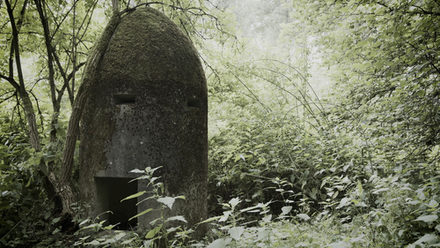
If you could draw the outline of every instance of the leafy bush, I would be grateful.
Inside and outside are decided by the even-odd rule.
[[[50,211],[39,211],[51,205],[47,198],[43,192],[41,179],[34,166],[40,162],[37,154],[36,156],[27,142],[26,136],[22,130],[18,128],[20,125],[11,121],[7,118],[2,117],[0,128],[0,215],[0,244],[13,247],[20,246],[24,244],[37,243],[41,238],[40,234],[47,232],[51,225],[50,220]]]

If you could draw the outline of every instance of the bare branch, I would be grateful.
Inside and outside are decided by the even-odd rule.
[[[1,78],[9,82],[15,89],[19,89],[20,87],[20,85],[13,79],[15,78],[8,77],[1,74],[0,73],[0,78]]]
[[[53,55],[55,52],[52,46],[51,41],[51,36],[49,28],[48,19],[45,13],[45,10],[41,0],[34,0],[40,19],[40,21],[43,27],[44,37],[47,54],[47,64],[49,72],[49,83],[51,95],[52,104],[54,109],[54,112],[58,112],[60,107],[57,101],[56,90],[55,79],[54,77],[55,73],[53,63]]]
[[[14,93],[12,94],[11,95],[6,97],[2,99],[0,99],[0,104],[7,101],[11,98],[15,96],[16,96],[17,92],[18,91],[9,91],[5,93],[0,97],[2,97],[7,94]]]
[[[38,99],[32,91],[30,91],[30,92],[34,99],[36,103],[37,108],[39,116],[40,116],[40,125],[43,131],[44,131],[44,119],[40,106]]]
[[[83,42],[83,39],[86,33],[91,22],[92,17],[95,9],[98,2],[98,0],[95,0],[94,4],[93,4],[92,8],[88,9],[84,18],[78,30],[78,32],[77,36],[80,36],[77,43],[79,43],[78,44]],[[79,31],[80,32],[82,28],[84,23],[85,23],[86,19],[87,19],[86,25],[82,34],[83,35],[79,35]],[[88,16],[88,20],[87,18]]]
[[[229,72],[246,88],[251,94],[256,101],[265,109],[267,113],[272,112],[272,109],[271,109],[261,102],[259,98],[245,83],[235,74],[231,71]]]
[[[51,12],[51,8],[44,8],[49,10],[52,15],[54,22],[56,25],[56,26],[53,32],[50,37],[50,41],[52,41],[54,37],[69,14],[72,10],[74,5],[75,5],[78,0],[75,0],[73,5],[69,8],[67,12],[65,13],[60,22],[58,22],[56,21],[56,17],[52,11]],[[47,3],[44,4],[47,5]]]

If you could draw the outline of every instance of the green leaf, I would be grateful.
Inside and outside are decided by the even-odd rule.
[[[117,224],[113,225],[109,225],[104,227],[103,229],[106,230],[112,230],[115,226],[116,228]]]
[[[167,206],[169,209],[173,209],[172,208],[175,201],[175,198],[171,197],[161,197],[163,198],[158,198],[157,200],[158,202],[163,204]]]
[[[158,196],[153,195],[149,197],[147,197],[145,198],[140,201],[139,201],[135,204],[138,205],[142,203],[143,202],[153,199],[154,199]]]
[[[152,176],[148,175],[144,175],[133,179],[128,182],[131,183],[135,181],[148,179]]]
[[[80,223],[79,224],[80,228],[81,227],[88,223],[90,220],[89,218],[88,218],[84,220]]]
[[[268,215],[267,215],[262,218],[262,222],[265,223],[269,223],[271,221],[272,217],[272,215],[270,214]]]
[[[239,240],[241,236],[244,232],[245,228],[240,226],[238,227],[233,227],[228,230],[228,232],[231,237],[232,238],[237,241]]]
[[[133,237],[133,238],[126,240],[121,243],[123,245],[129,245],[133,243],[135,239],[136,241],[137,237]]]
[[[179,199],[186,200],[186,197],[184,195],[180,195],[180,196],[175,197],[175,199]]]
[[[298,214],[297,217],[305,221],[311,220],[310,219],[310,217],[306,214]]]
[[[227,247],[227,246],[231,241],[233,239],[227,239],[222,238],[215,240],[206,247],[209,248],[223,248]]]
[[[243,209],[240,210],[240,212],[249,212],[256,209],[260,209],[266,206],[264,205],[266,204],[258,203],[257,205]],[[259,212],[258,210],[257,212]]]
[[[138,169],[134,169],[128,172],[133,173],[142,174],[146,172],[143,170]]]
[[[85,245],[98,246],[101,244],[98,240],[93,240],[93,241],[86,243],[85,244]]]
[[[229,202],[230,205],[232,209],[234,208],[241,202],[239,198],[237,196],[236,198],[232,198]]]
[[[169,217],[166,221],[166,222],[173,221],[181,221],[185,223],[187,223],[186,219],[182,216],[172,216],[174,217]]]
[[[216,217],[212,217],[207,219],[203,221],[198,223],[198,224],[202,224],[207,223],[218,220],[222,217],[220,216],[214,216]]]
[[[157,233],[158,234],[159,233],[162,227],[162,225],[159,225],[148,232],[145,237],[147,239],[151,239],[155,237]]]
[[[414,221],[422,221],[427,223],[431,223],[437,220],[438,218],[438,216],[436,215],[423,215],[425,216],[420,216]]]
[[[56,217],[58,218],[54,218],[51,222],[53,224],[58,223],[60,221],[61,217]]]
[[[352,246],[351,244],[345,241],[338,241],[340,242],[335,242],[328,245],[329,248],[351,248]]]
[[[219,220],[219,222],[223,222],[227,220],[231,214],[233,212],[231,211],[225,211],[224,210],[223,215]]]
[[[415,242],[413,244],[417,245],[418,244],[426,243],[428,244],[432,244],[438,241],[438,239],[437,235],[433,234],[426,234],[423,236]]]
[[[360,197],[363,193],[363,189],[362,184],[359,180],[357,183],[357,192]]]
[[[346,206],[350,205],[352,201],[351,200],[351,199],[347,197],[343,197],[345,198],[342,198],[339,204],[336,208],[337,209],[339,209]]]
[[[150,208],[146,210],[145,210],[138,214],[130,218],[129,217],[129,221],[133,219],[141,216],[148,213],[149,212],[150,212],[154,209]]]
[[[139,192],[138,192],[127,197],[121,200],[120,202],[124,202],[123,201],[131,199],[136,198],[145,194],[146,193],[148,192],[144,191],[141,191]]]
[[[283,216],[288,214],[292,210],[292,206],[285,206],[281,208],[282,213],[280,214]]]

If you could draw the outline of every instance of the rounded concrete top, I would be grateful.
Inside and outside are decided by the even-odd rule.
[[[205,87],[205,80],[202,67],[197,53],[190,40],[180,31],[176,25],[160,12],[154,9],[147,7],[141,7],[123,16],[112,37],[98,69],[102,82],[108,86],[122,81],[126,83],[147,83],[153,86],[156,84],[166,82],[177,82],[193,88]]]

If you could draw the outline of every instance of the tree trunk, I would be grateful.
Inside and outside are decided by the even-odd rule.
[[[25,113],[28,126],[29,136],[29,141],[32,147],[37,152],[41,150],[41,146],[40,141],[39,134],[36,121],[35,113],[33,107],[33,105],[29,96],[25,89],[21,88],[20,88],[19,92],[20,100],[21,98],[23,104],[23,108]]]
[[[79,124],[83,110],[87,100],[89,90],[96,78],[96,71],[113,33],[119,23],[120,19],[119,14],[114,14],[110,20],[109,23],[103,33],[99,43],[94,48],[90,55],[84,71],[82,82],[79,88],[78,93],[74,101],[72,112],[69,123],[63,157],[61,172],[61,181],[64,182],[70,181],[72,171],[75,148],[77,139],[79,135]]]
[[[60,207],[62,216],[68,221],[67,225],[71,225],[73,211],[71,205],[78,200],[74,191],[73,191],[71,178],[73,165],[73,160],[76,143],[79,133],[79,123],[83,109],[87,101],[88,92],[90,87],[96,79],[95,72],[106,49],[109,41],[120,20],[119,9],[119,0],[113,1],[113,15],[107,27],[102,34],[104,38],[96,45],[87,62],[81,86],[78,91],[78,94],[74,101],[72,112],[69,122],[61,167],[61,175],[59,176],[52,171],[48,171],[44,163],[40,164],[39,170],[46,182],[45,189],[49,196],[49,199],[59,199]],[[20,58],[19,39],[19,28],[16,24],[12,6],[9,0],[5,0],[12,31],[11,47],[10,66],[9,77],[2,75],[0,76],[9,81],[16,89],[23,104],[23,108],[26,116],[29,134],[29,142],[36,152],[41,151],[41,144],[33,105],[25,86]],[[52,125],[56,124],[58,114],[60,109],[60,96],[56,97],[56,89],[54,77],[54,56],[56,62],[58,62],[51,43],[49,28],[44,9],[44,5],[42,1],[38,0],[34,0],[43,28],[46,43],[45,43],[48,56],[49,80],[52,102],[54,109],[54,114]],[[14,63],[17,70],[18,82],[14,81],[14,66],[11,64]],[[26,8],[27,0],[23,4],[23,15]],[[72,74],[82,66],[81,63],[77,68],[74,67]],[[66,77],[65,83],[69,82],[70,78]],[[51,140],[53,141],[55,136],[51,134]]]
[[[41,145],[35,114],[32,102],[26,89],[22,70],[19,41],[19,27],[16,25],[12,7],[9,0],[5,1],[9,18],[12,31],[11,54],[13,53],[15,60],[15,65],[17,69],[18,83],[13,79],[13,66],[10,64],[10,77],[7,78],[16,89],[22,102],[23,107],[26,117],[28,128],[30,145],[36,152],[41,151]],[[70,205],[76,200],[68,180],[67,182],[57,179],[59,178],[51,171],[47,171],[44,164],[40,164],[39,170],[45,179],[46,183],[44,186],[49,198],[59,197],[61,199],[62,207],[62,214],[70,216],[73,212]],[[23,6],[22,15],[24,15],[27,2],[26,0]],[[50,74],[53,80],[53,67]],[[13,64],[13,59],[9,61]],[[54,106],[59,109],[58,105]],[[48,54],[51,52],[48,49]]]

